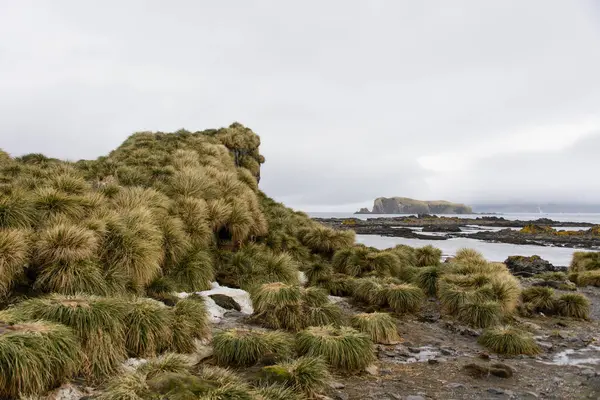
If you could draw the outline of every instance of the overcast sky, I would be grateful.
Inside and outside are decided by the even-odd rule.
[[[67,159],[94,158],[107,153],[133,132],[144,130],[200,130],[241,122],[260,134],[267,163],[263,166],[261,188],[276,199],[305,210],[350,210],[370,205],[376,196],[401,196],[469,202],[536,201],[600,201],[600,3],[591,0],[387,1],[368,0],[286,1],[60,1],[1,0],[0,9],[0,147],[14,155],[36,152]]]

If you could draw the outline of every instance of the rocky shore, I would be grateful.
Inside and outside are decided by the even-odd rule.
[[[444,240],[458,237],[476,239],[485,241],[526,245],[553,246],[575,248],[600,249],[600,234],[598,228],[591,223],[554,221],[546,218],[541,218],[533,221],[513,220],[508,220],[501,217],[479,217],[472,219],[449,217],[439,217],[425,214],[414,216],[369,218],[365,220],[354,218],[317,218],[318,221],[338,230],[352,230],[359,234],[366,234],[417,239],[438,240]],[[574,227],[587,229],[570,231]],[[552,228],[561,228],[560,232]]]

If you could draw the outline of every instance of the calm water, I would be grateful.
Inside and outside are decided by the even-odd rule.
[[[385,237],[377,235],[357,235],[357,242],[381,249],[393,247],[398,244],[404,244],[415,247],[419,247],[430,244],[441,249],[444,256],[453,256],[458,249],[466,247],[478,250],[490,261],[504,261],[509,255],[521,255],[526,256],[537,255],[557,266],[567,266],[570,262],[573,252],[582,250],[580,249],[509,244],[484,242],[479,240],[464,238],[456,238],[445,240],[425,240],[394,237]],[[557,221],[588,222],[600,224],[600,213],[566,213],[520,214],[510,214],[494,215],[510,220],[532,220],[540,218],[547,218]],[[381,217],[388,217],[392,215],[355,215],[351,213],[322,213],[315,212],[308,213],[311,217],[328,218],[349,218],[354,217],[362,219]],[[467,214],[463,215],[448,215],[453,217],[466,218],[472,218],[484,216],[480,214],[474,215]],[[478,227],[473,226],[474,230],[494,230],[499,228]],[[578,226],[571,229],[584,229]]]

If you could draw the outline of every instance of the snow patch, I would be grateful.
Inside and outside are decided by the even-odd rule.
[[[220,286],[217,282],[211,283],[211,288],[212,289],[195,293],[203,297],[211,322],[216,323],[220,322],[225,314],[228,310],[225,309],[216,304],[210,295],[219,294],[225,295],[235,300],[241,306],[241,313],[249,315],[254,312],[249,293],[240,289],[231,288],[224,286]],[[185,298],[190,295],[187,293],[184,292],[178,293],[178,297]]]

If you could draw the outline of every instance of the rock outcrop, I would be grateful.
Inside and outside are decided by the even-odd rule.
[[[380,197],[375,199],[372,213],[375,214],[465,214],[472,213],[471,207],[462,204],[454,203],[442,200],[438,201],[423,201],[402,197],[396,197],[388,198]]]
[[[561,269],[554,266],[549,262],[536,255],[530,257],[522,256],[510,256],[504,262],[513,275],[527,277],[546,272],[553,272],[558,271]]]

